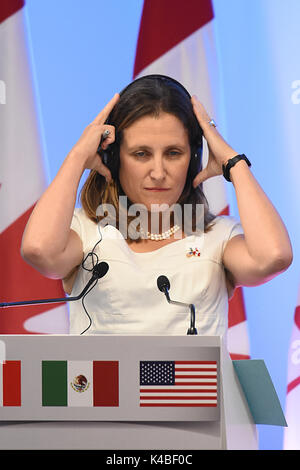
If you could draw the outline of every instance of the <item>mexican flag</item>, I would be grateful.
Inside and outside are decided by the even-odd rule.
[[[119,406],[119,366],[118,361],[82,361],[50,360],[44,360],[42,363],[42,406],[86,407]]]

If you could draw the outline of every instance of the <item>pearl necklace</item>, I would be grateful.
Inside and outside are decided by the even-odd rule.
[[[168,230],[159,234],[155,234],[147,231],[146,238],[147,239],[158,241],[164,240],[168,238],[180,229],[180,226],[176,225],[174,226]],[[140,233],[145,236],[145,232],[141,229],[140,228]]]

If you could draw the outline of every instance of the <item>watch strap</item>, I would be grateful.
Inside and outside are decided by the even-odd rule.
[[[233,166],[239,161],[242,160],[246,161],[247,165],[251,168],[251,164],[249,160],[244,154],[239,154],[241,155],[236,155],[236,156],[228,160],[228,161],[225,166],[223,163],[222,167],[223,173],[224,178],[228,181],[231,182],[230,175],[230,171]]]

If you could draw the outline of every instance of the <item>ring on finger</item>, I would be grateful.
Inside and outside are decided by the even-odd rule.
[[[106,129],[103,133],[102,135],[103,139],[106,139],[110,134],[110,130]]]
[[[208,122],[211,127],[215,127],[216,128],[217,127],[216,122],[212,119],[211,118]]]

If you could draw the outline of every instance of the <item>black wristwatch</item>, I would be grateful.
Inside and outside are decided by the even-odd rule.
[[[251,164],[247,157],[244,154],[238,155],[228,160],[225,167],[224,163],[222,166],[224,179],[225,178],[227,181],[231,182],[230,175],[230,170],[238,161],[242,160],[246,161],[247,165],[251,168]]]

